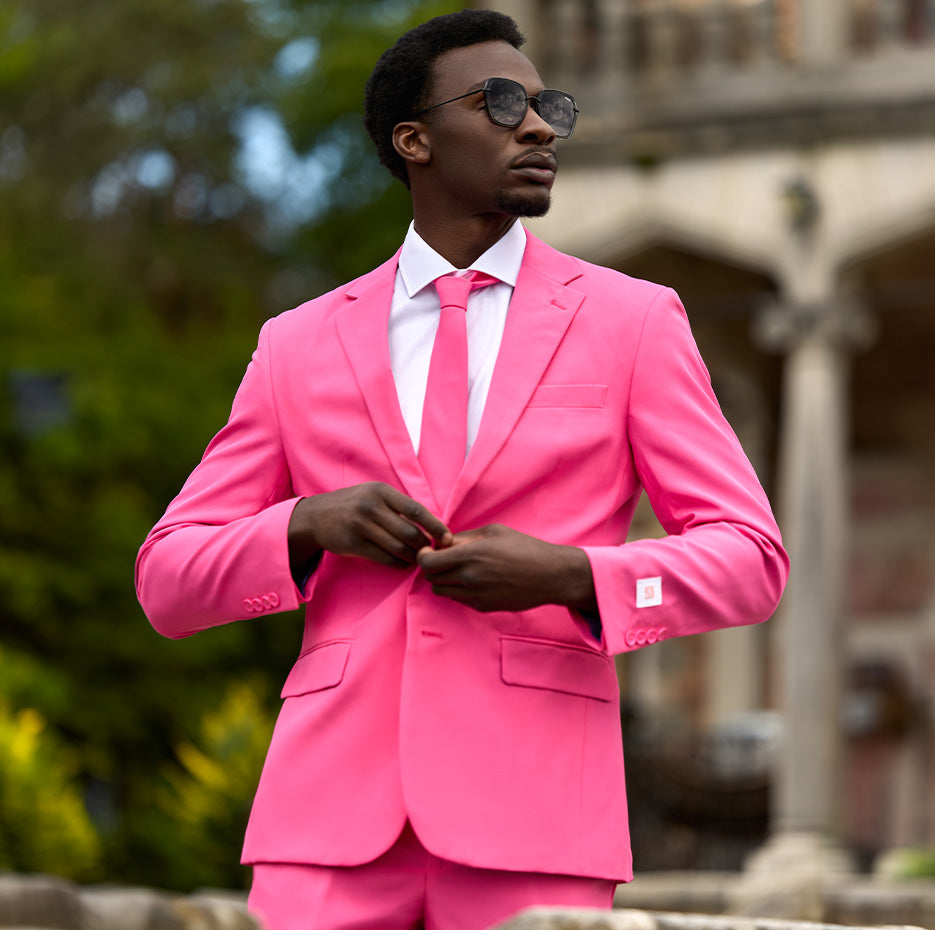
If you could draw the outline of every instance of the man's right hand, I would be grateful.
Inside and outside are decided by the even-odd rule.
[[[438,518],[422,505],[391,486],[376,481],[300,499],[293,511],[288,528],[288,543],[291,569],[294,578],[304,574],[303,570],[323,549],[340,555],[366,558],[386,566],[407,567],[415,564],[417,553],[428,544],[441,549],[451,544],[453,534]]]

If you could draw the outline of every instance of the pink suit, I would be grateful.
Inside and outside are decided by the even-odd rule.
[[[175,638],[238,619],[261,622],[263,613],[307,604],[303,649],[281,692],[285,699],[256,796],[243,851],[243,861],[354,865],[374,860],[394,843],[408,818],[427,849],[438,856],[471,866],[628,880],[632,877],[614,655],[663,639],[764,620],[776,609],[788,565],[765,494],[718,407],[680,304],[673,291],[565,256],[530,235],[480,429],[444,512],[437,509],[399,411],[388,354],[387,322],[397,260],[267,323],[225,426],[141,549],[137,571],[138,595],[155,629]],[[604,634],[597,642],[583,617],[561,606],[485,614],[434,595],[419,573],[325,553],[303,595],[290,576],[285,530],[297,498],[374,480],[393,485],[436,512],[456,532],[496,521],[545,540],[584,547],[591,561]],[[669,537],[623,544],[642,486]]]

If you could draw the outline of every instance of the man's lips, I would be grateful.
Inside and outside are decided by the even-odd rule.
[[[517,171],[529,179],[541,183],[551,183],[554,179],[558,166],[556,157],[552,153],[534,151],[519,157],[511,163],[511,169]]]

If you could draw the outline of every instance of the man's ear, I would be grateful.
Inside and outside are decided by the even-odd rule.
[[[398,123],[394,128],[392,139],[395,150],[407,163],[422,165],[427,164],[430,160],[431,156],[429,139],[422,123],[414,121]]]

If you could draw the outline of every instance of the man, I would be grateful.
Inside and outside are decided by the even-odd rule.
[[[496,12],[467,10],[430,21],[402,37],[379,61],[367,85],[367,124],[382,160],[411,190],[415,218],[400,252],[376,271],[266,323],[225,427],[140,550],[138,594],[155,629],[172,638],[307,603],[303,650],[283,689],[284,703],[255,800],[242,858],[255,866],[250,905],[273,929],[362,927],[479,930],[535,903],[609,907],[615,883],[632,877],[614,655],[668,637],[767,619],[776,606],[788,570],[778,531],[760,485],[718,408],[678,299],[671,291],[558,253],[525,232],[517,218],[546,212],[556,168],[556,139],[571,134],[577,111],[569,95],[545,90],[512,20]],[[432,388],[453,366],[434,366],[436,331],[460,325],[467,338],[468,398],[454,403],[459,387]],[[626,544],[627,529],[643,486],[669,537]],[[487,274],[457,313],[444,277],[470,268]],[[436,462],[460,442],[454,466]]]

